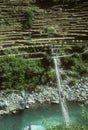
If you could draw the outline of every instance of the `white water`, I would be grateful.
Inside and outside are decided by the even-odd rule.
[[[53,58],[54,60],[55,68],[57,79],[57,84],[59,92],[60,97],[59,95],[60,99],[60,103],[62,110],[63,115],[66,126],[69,126],[70,122],[70,120],[67,106],[65,98],[63,94],[62,84],[61,83],[61,79],[59,71],[59,67],[58,62],[59,64],[59,60],[58,56],[54,56]]]
[[[30,127],[28,126],[23,129],[25,130],[45,130],[45,128],[41,125],[31,125]]]

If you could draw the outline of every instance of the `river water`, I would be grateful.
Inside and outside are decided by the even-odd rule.
[[[54,104],[50,105],[46,105],[38,107],[32,109],[28,109],[19,113],[19,114],[14,115],[10,114],[12,115],[8,115],[1,117],[0,118],[0,130],[24,130],[25,127],[29,125],[41,125],[45,127],[47,127],[57,125],[64,125],[64,122],[62,114],[60,105],[57,105]],[[78,103],[69,103],[68,106],[70,118],[72,124],[76,123],[77,124],[85,124],[83,123],[87,124],[87,122],[85,122],[82,116],[81,111],[80,104]],[[87,107],[88,109],[88,106]]]

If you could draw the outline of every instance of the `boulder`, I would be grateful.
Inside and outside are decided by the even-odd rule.
[[[30,125],[32,126],[27,126],[23,129],[26,130],[45,130],[44,126],[40,125]]]
[[[6,101],[2,100],[0,100],[0,109],[6,109],[7,105],[8,105]]]
[[[19,108],[20,110],[24,110],[26,107],[26,102],[22,101],[19,102],[20,107]]]
[[[84,102],[86,103],[84,104],[88,105],[88,100]]]

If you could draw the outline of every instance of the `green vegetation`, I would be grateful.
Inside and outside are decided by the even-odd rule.
[[[18,90],[23,89],[30,90],[35,89],[37,85],[46,85],[47,83],[50,84],[50,82],[54,83],[54,87],[56,82],[56,77],[55,75],[53,59],[50,57],[52,56],[46,55],[42,58],[44,59],[39,60],[35,60],[25,59],[18,57],[8,56],[7,54],[7,56],[0,58],[0,88],[3,89],[16,89]],[[67,73],[62,74],[62,78],[63,80],[66,79],[67,75],[68,75],[73,78],[72,79],[69,83],[70,85],[74,85],[77,81],[78,78],[81,78],[81,76],[87,76],[88,72],[88,67],[87,58],[88,54],[86,53],[85,53],[81,55],[78,54],[82,52],[82,47],[81,49],[76,47],[77,48],[74,47],[70,48],[65,48],[64,54],[66,54],[75,53],[70,57],[63,57],[61,60],[63,69],[69,70],[67,72]],[[79,51],[79,53],[74,52],[77,51],[74,49],[78,49]],[[7,52],[5,53],[9,54],[7,53],[12,54],[12,50],[11,52]],[[69,71],[71,72],[69,75]],[[18,53],[18,49],[17,52],[15,53]]]
[[[5,53],[7,56],[0,58],[0,88],[3,89],[16,89],[18,90],[23,89],[30,90],[35,89],[37,85],[43,85],[50,84],[51,80],[55,87],[56,79],[56,77],[54,69],[54,65],[52,57],[48,55],[48,54],[43,57],[44,58],[40,60],[36,60],[24,59],[22,57],[18,57],[8,56],[8,54],[14,54],[12,53],[18,54],[19,52],[20,51],[16,50],[14,52],[10,50],[11,51],[6,51]],[[88,74],[88,64],[87,62],[88,54],[87,52],[82,54],[81,55],[82,51],[83,53],[84,47],[80,47],[74,46],[76,47],[70,47],[64,48],[64,55],[66,55],[73,54],[70,56],[61,58],[61,63],[64,70],[67,70],[67,73],[62,73],[62,75],[61,75],[63,80],[66,79],[67,75],[71,77],[72,77],[72,79],[69,83],[70,85],[74,85],[77,81],[78,78],[81,78],[81,76],[87,76]],[[72,73],[69,73],[70,72]]]
[[[1,51],[1,55],[7,55],[6,57],[0,58],[0,88],[3,89],[24,89],[22,88],[29,89],[35,89],[36,86],[40,84],[46,84],[50,82],[50,81],[55,82],[56,82],[55,73],[53,70],[54,70],[53,60],[48,55],[43,58],[43,60],[33,60],[20,58],[14,57],[9,57],[8,54],[19,54],[19,52],[17,49],[13,50],[6,49],[3,51]],[[73,77],[72,82],[71,80],[70,84],[75,84],[76,80],[77,79],[83,76],[87,76],[88,74],[88,52],[80,55],[79,54],[80,52],[81,54],[84,49],[84,47],[80,45],[79,48],[76,44],[74,47],[70,47],[70,45],[67,49],[65,46],[64,50],[64,54],[67,55],[74,53],[72,56],[65,57],[61,58],[61,61],[63,69],[68,70],[68,72],[70,71],[73,73],[67,74],[72,77]],[[33,24],[34,14],[35,10],[35,5],[28,7],[30,5],[28,5],[26,10],[24,14],[25,17],[22,24],[23,24],[23,28],[27,29],[32,28]],[[43,3],[43,2],[47,4],[48,6],[47,2],[49,3],[56,4],[59,2],[67,3],[68,2],[76,2],[81,0],[26,0],[30,3],[34,3],[38,1],[38,2]],[[56,31],[53,25],[50,27],[49,25],[46,29],[46,32],[51,35],[56,33]],[[9,23],[8,19],[5,18],[0,20],[5,24],[9,24]],[[67,75],[66,74],[62,74],[62,79],[65,79]],[[29,52],[35,52],[34,48]],[[21,49],[20,48],[20,53],[24,52]],[[40,48],[38,48],[38,52],[41,49],[42,52],[42,49]],[[47,49],[43,51],[49,52],[47,50]],[[26,50],[27,53],[30,50]]]
[[[31,28],[33,25],[33,20],[34,16],[33,9],[29,7],[30,8],[27,8],[24,15],[26,20],[24,21],[23,21],[22,25],[23,23],[23,28]]]
[[[63,126],[59,126],[53,127],[49,129],[46,130],[88,130],[88,128],[85,126],[75,125],[74,125],[67,127]]]
[[[30,90],[35,89],[37,85],[42,84],[47,84],[51,80],[55,80],[55,78],[53,74],[54,72],[50,70],[52,69],[51,65],[51,61],[47,60],[46,56],[43,60],[34,60],[24,59],[22,58],[5,56],[5,57],[0,58],[0,89],[16,89],[18,90],[23,89]]]
[[[80,79],[80,75],[83,76],[87,73],[85,72],[88,72],[88,66],[85,62],[84,60],[83,62],[82,56],[81,56],[77,53],[75,53],[71,58],[67,57],[68,58],[64,58],[65,67],[68,69],[69,69],[75,73],[72,73],[72,76],[77,78],[78,76]]]
[[[87,64],[88,53],[86,52],[87,53],[82,53],[84,49],[84,47],[82,46],[77,47],[77,45],[73,47],[69,47],[65,48],[64,53],[64,55],[69,55],[66,57],[64,57],[61,59],[63,68],[67,70],[68,70],[68,75],[72,77],[73,78],[71,82],[69,83],[71,84],[75,84],[77,80],[78,79],[82,77],[82,76],[86,77],[84,76],[88,76],[88,62]],[[69,70],[71,72],[69,75]]]
[[[88,113],[83,103],[81,106],[82,111],[82,115],[86,122],[87,120],[88,122]]]
[[[50,28],[49,26],[46,30],[46,31],[48,34],[49,35],[54,35],[56,32],[55,28],[52,26]]]

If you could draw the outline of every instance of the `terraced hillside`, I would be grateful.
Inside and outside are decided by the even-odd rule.
[[[67,5],[58,5],[51,7],[47,9],[44,9],[34,5],[30,5],[26,0],[23,2],[22,0],[16,1],[17,0],[9,1],[1,0],[0,3],[0,51],[0,55],[1,57],[7,54],[11,56],[11,55],[18,56],[22,56],[26,58],[36,57],[41,57],[49,51],[51,46],[58,48],[65,46],[71,45],[71,46],[83,44],[83,46],[87,46],[88,42],[88,2],[83,2],[72,8]],[[33,18],[33,25],[31,29],[29,28],[24,28],[23,25],[27,19],[26,20],[25,13],[27,9],[28,8],[33,8],[34,17]]]

